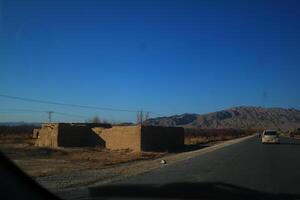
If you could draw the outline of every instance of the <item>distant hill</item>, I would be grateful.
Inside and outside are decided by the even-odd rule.
[[[216,112],[205,114],[188,114],[176,115],[168,117],[162,117],[149,119],[146,123],[151,125],[170,126],[180,126],[188,128],[225,128],[246,129],[250,128],[269,129],[293,130],[296,128],[300,128],[300,111],[296,109],[271,108],[253,107],[248,107],[243,106],[239,107],[236,107]]]

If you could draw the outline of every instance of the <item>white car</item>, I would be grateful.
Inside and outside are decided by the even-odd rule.
[[[265,143],[280,143],[279,136],[279,134],[274,130],[267,130],[263,131],[262,135],[261,139],[262,137],[262,141],[263,145]]]

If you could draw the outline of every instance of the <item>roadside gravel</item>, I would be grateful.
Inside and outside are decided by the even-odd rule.
[[[178,153],[168,154],[160,158],[149,160],[136,161],[100,169],[91,170],[75,171],[58,175],[49,176],[36,178],[36,181],[46,188],[64,198],[73,199],[81,199],[88,195],[88,187],[101,185],[106,184],[120,180],[130,176],[136,175],[142,173],[159,168],[164,167],[168,165],[188,159],[234,144],[254,136],[256,135],[252,135],[241,138],[230,140],[224,142],[220,142],[211,146],[201,149],[193,151]],[[161,159],[166,160],[167,164],[161,164]]]

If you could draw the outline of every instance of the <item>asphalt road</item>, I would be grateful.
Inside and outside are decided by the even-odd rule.
[[[140,185],[140,184],[161,186],[172,183],[206,183],[219,182],[247,188],[259,191],[277,194],[281,193],[292,194],[300,194],[300,140],[285,138],[281,138],[281,144],[261,144],[259,137],[254,137],[236,144],[216,150],[200,156],[171,165],[166,165],[159,169],[122,180],[112,184]]]

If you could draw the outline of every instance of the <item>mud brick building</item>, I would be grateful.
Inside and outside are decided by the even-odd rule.
[[[184,147],[184,129],[179,127],[170,127],[148,126],[114,126],[112,127],[108,124],[83,124],[53,123],[51,124],[43,124],[41,129],[39,130],[36,142],[36,146],[45,147],[73,147],[96,146],[101,146],[111,150],[124,149],[129,149],[136,152],[143,151],[169,151]]]

